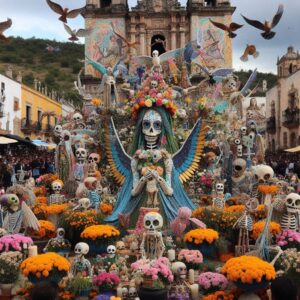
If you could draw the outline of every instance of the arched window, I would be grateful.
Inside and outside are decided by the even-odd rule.
[[[157,50],[159,52],[159,56],[160,55],[166,52],[166,41],[164,36],[159,34],[155,35],[154,35],[151,40],[151,53],[155,50]]]
[[[291,63],[289,67],[289,74],[292,74],[293,72],[293,64]]]

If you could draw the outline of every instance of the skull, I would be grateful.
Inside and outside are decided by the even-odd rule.
[[[161,118],[160,114],[153,110],[148,110],[145,114],[143,119],[142,130],[143,134],[145,135],[145,139],[147,143],[147,147],[149,148],[153,148],[157,144],[159,136],[161,133],[162,118]]]
[[[53,191],[54,191],[55,194],[59,194],[60,193],[62,189],[62,185],[60,181],[58,181],[54,180],[56,181],[52,182],[51,186]]]
[[[128,295],[128,288],[124,287],[122,289],[122,295],[121,293],[122,297],[120,298],[124,299],[127,299]]]
[[[123,241],[119,241],[116,243],[116,247],[117,251],[121,251],[125,250],[125,243]]]
[[[87,150],[83,148],[78,148],[75,153],[76,157],[79,161],[84,161],[87,157]]]
[[[56,125],[54,128],[54,135],[57,137],[61,136],[63,129],[61,125]]]
[[[233,161],[233,176],[234,178],[238,178],[242,176],[244,173],[246,169],[246,161],[244,159],[238,158]]]
[[[223,194],[224,192],[224,184],[219,182],[217,183],[216,184],[216,193],[219,194]]]
[[[176,262],[172,264],[172,271],[175,277],[182,279],[186,279],[187,273],[187,269],[186,265],[182,262]]]
[[[155,57],[159,57],[159,52],[156,50],[155,49],[152,53],[152,56]]]
[[[250,199],[246,200],[245,205],[247,211],[250,212],[254,212],[257,208],[259,204],[258,199],[254,198],[248,198]]]
[[[242,137],[243,135],[244,137],[247,133],[247,127],[246,126],[242,126],[240,129]]]
[[[255,167],[254,172],[255,178],[258,182],[259,183],[264,183],[268,181],[274,177],[274,172],[272,168],[270,166],[266,165],[259,165]]]
[[[135,287],[130,287],[129,290],[129,298],[131,299],[135,299],[137,296],[137,291]]]
[[[163,220],[162,216],[159,213],[155,212],[148,212],[144,217],[144,227],[146,230],[151,232],[160,230],[163,226]]]
[[[78,201],[78,205],[74,208],[73,207],[74,212],[76,210],[81,210],[85,211],[89,209],[91,206],[91,204],[90,199],[86,198],[83,198]]]
[[[3,195],[1,198],[6,196],[8,201],[7,200],[7,204],[10,210],[15,211],[17,211],[19,208],[20,201],[18,196],[15,194],[5,194],[7,195]],[[1,203],[2,205],[2,200]]]
[[[76,244],[75,247],[74,251],[76,256],[83,256],[88,254],[89,250],[89,246],[88,244],[83,242],[80,242]]]
[[[158,82],[156,80],[152,80],[151,83],[151,88],[155,89],[156,88],[158,87]]]
[[[288,213],[296,214],[300,212],[300,195],[295,193],[291,193],[286,197],[285,202],[286,208]]]
[[[76,112],[73,116],[73,120],[76,124],[82,121],[83,119],[83,118],[82,114],[77,112],[77,114]]]
[[[237,155],[238,157],[242,157],[243,155],[243,147],[241,144],[237,146]]]
[[[92,163],[96,163],[97,165],[100,161],[100,155],[96,153],[91,153],[88,158],[88,162],[91,164]]]
[[[109,245],[107,248],[107,253],[110,257],[114,257],[116,253],[116,247],[113,245]]]
[[[58,228],[57,231],[57,238],[59,239],[63,239],[65,235],[65,231],[64,228]]]
[[[71,138],[71,133],[67,130],[63,130],[61,134],[61,137],[63,141],[69,141]]]

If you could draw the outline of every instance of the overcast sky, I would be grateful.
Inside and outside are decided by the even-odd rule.
[[[295,48],[300,50],[300,39],[299,35],[300,27],[300,19],[299,15],[300,9],[300,0],[282,0],[285,7],[285,11],[282,20],[275,29],[277,33],[274,39],[269,41],[263,39],[260,35],[260,31],[247,25],[238,31],[238,35],[234,40],[234,51],[233,55],[234,61],[234,67],[237,69],[252,69],[256,67],[261,71],[271,71],[276,72],[276,65],[277,57],[283,55],[289,45],[293,45]],[[68,37],[64,30],[62,23],[57,20],[58,16],[48,8],[45,0],[0,0],[0,20],[3,20],[10,16],[13,20],[13,27],[7,33],[14,36],[21,36],[25,38],[36,36],[35,37],[54,39],[61,41],[66,41]],[[245,24],[240,15],[241,13],[250,18],[261,20],[271,19],[277,10],[280,0],[232,0],[232,5],[237,7],[233,20],[239,23]],[[247,43],[254,43],[261,55],[255,60],[251,57],[248,63],[241,62],[239,58],[242,54],[245,48]],[[70,8],[77,8],[85,5],[86,0],[56,0],[56,2]],[[83,18],[79,16],[78,18],[69,22],[70,26],[76,28],[82,28],[84,24]],[[135,5],[137,1],[133,0],[129,0],[130,7]],[[185,5],[186,0],[181,0],[181,4]]]

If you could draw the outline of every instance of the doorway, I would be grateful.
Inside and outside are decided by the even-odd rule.
[[[155,35],[154,35],[151,40],[151,55],[153,51],[156,50],[159,52],[159,56],[160,55],[166,52],[166,41],[164,36],[159,34]]]

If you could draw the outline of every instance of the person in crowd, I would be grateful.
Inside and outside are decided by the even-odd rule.
[[[285,277],[277,277],[271,284],[271,288],[272,300],[298,300],[297,293],[297,288],[289,278]]]

